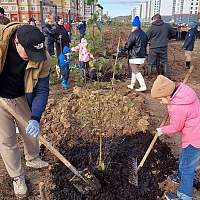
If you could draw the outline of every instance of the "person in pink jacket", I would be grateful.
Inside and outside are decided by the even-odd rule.
[[[85,78],[90,76],[89,73],[89,61],[95,58],[94,57],[91,53],[88,52],[87,47],[88,44],[86,39],[84,38],[82,38],[80,43],[75,47],[71,48],[71,52],[72,51],[78,52],[79,50],[79,62],[81,74],[82,77]]]
[[[178,133],[181,135],[181,139],[182,149],[179,160],[179,168],[177,177],[175,182],[179,183],[179,187],[177,193],[166,192],[165,196],[167,200],[192,200],[193,192],[193,183],[195,175],[195,172],[200,160],[200,102],[197,95],[194,90],[190,87],[182,83],[175,83],[167,78],[161,75],[159,75],[155,81],[151,90],[151,96],[159,100],[161,104],[166,104],[168,107],[170,122],[168,125],[158,128],[157,127],[157,132],[158,136],[163,135],[172,135]],[[171,177],[172,181],[176,178]]]

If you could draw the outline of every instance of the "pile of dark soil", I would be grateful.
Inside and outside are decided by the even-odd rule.
[[[159,141],[157,143],[154,149],[147,160],[144,166],[139,173],[139,187],[136,187],[127,182],[130,175],[130,159],[136,156],[139,162],[145,153],[152,139],[152,135],[149,133],[140,133],[132,135],[118,137],[116,138],[106,138],[104,142],[106,147],[105,149],[106,155],[106,171],[100,178],[102,185],[102,190],[95,194],[89,194],[88,196],[84,196],[77,191],[69,181],[73,175],[66,167],[59,163],[50,170],[51,175],[49,178],[50,193],[49,195],[51,199],[68,200],[135,200],[152,200],[161,199],[163,193],[159,187],[159,183],[163,182],[166,178],[176,167],[175,159],[167,145]],[[71,149],[68,144],[64,142],[60,145],[59,149],[72,163],[75,166],[79,169],[83,169],[89,165],[91,167],[96,163],[99,152],[98,144],[94,143],[88,143],[82,138],[79,142],[80,143]]]

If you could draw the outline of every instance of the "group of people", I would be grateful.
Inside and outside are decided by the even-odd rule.
[[[45,47],[45,36],[38,28],[32,25],[25,25],[17,22],[7,25],[0,25],[1,38],[0,49],[0,122],[1,126],[0,131],[0,153],[8,173],[13,179],[14,192],[17,197],[26,197],[28,193],[25,177],[25,173],[21,163],[21,157],[16,137],[16,124],[24,140],[24,149],[26,165],[33,168],[43,168],[48,166],[47,162],[41,160],[39,156],[39,146],[38,137],[40,133],[40,120],[48,101],[49,87],[50,56]],[[168,125],[157,128],[157,132],[158,136],[172,134],[180,132],[182,137],[182,150],[179,162],[179,168],[177,174],[168,177],[173,181],[179,184],[177,194],[166,191],[165,196],[167,200],[192,200],[193,192],[193,183],[195,175],[195,171],[200,160],[200,103],[197,95],[193,89],[182,83],[176,83],[167,78],[168,74],[168,69],[164,69],[164,75],[159,75],[155,81],[151,90],[151,96],[160,101],[160,103],[168,105],[170,121]],[[141,25],[138,17],[135,18],[132,24],[133,27],[127,43],[121,51],[129,51],[129,61],[132,71],[132,76],[131,83],[128,87],[133,90],[136,79],[138,80],[141,86],[137,91],[142,91],[146,90],[146,86],[138,68],[144,62],[146,55],[146,47],[149,40],[150,46],[148,61],[149,65],[154,65],[157,61],[155,56],[159,55],[161,63],[168,68],[167,57],[167,46],[168,40],[174,36],[174,32],[170,26],[162,21],[160,15],[155,15],[153,18],[154,22],[147,33],[141,30]],[[79,51],[79,58],[81,66],[85,67],[90,59],[94,56],[87,51],[87,39],[81,38],[80,44],[75,47],[70,48],[67,44],[58,49],[60,56],[58,56],[61,69],[65,71],[65,65],[69,64],[69,55],[71,51]],[[187,58],[185,67],[190,68],[189,54],[191,56],[192,47],[194,42],[191,43],[195,37],[195,32],[190,28],[183,47],[186,51]],[[62,37],[63,27],[58,27],[56,34],[61,35],[58,40],[64,43],[69,41]],[[53,29],[47,26],[48,30],[43,30],[51,36]],[[19,119],[22,118],[27,122],[27,126]],[[62,19],[58,25],[62,26]]]
[[[128,51],[129,59],[129,64],[132,72],[131,77],[131,82],[128,86],[129,89],[134,89],[135,83],[137,79],[141,87],[135,90],[138,91],[146,91],[147,88],[144,79],[142,75],[139,71],[139,67],[144,64],[147,56],[147,66],[148,76],[151,77],[153,67],[156,67],[158,72],[162,74],[167,77],[170,77],[170,67],[168,63],[168,43],[170,39],[176,39],[176,33],[175,29],[173,29],[171,25],[163,21],[160,14],[157,14],[152,17],[152,23],[150,27],[146,33],[141,29],[141,23],[138,16],[135,17],[132,23],[132,29],[130,34],[128,40],[123,48],[117,50],[118,54]],[[189,70],[191,63],[191,54],[193,50],[197,31],[197,23],[191,22],[188,26],[188,30],[183,47],[185,51],[185,55],[186,59],[185,67]],[[148,55],[147,54],[147,45],[149,50]]]
[[[196,170],[199,164],[200,160],[200,102],[197,94],[192,88],[182,83],[175,83],[169,79],[169,68],[167,55],[168,39],[175,38],[176,33],[169,24],[163,22],[160,15],[158,14],[152,17],[153,22],[146,34],[142,31],[139,17],[136,16],[132,23],[132,29],[128,39],[128,41],[122,49],[117,49],[118,53],[128,51],[129,57],[129,61],[132,71],[131,83],[127,88],[134,89],[135,81],[138,80],[140,84],[140,88],[135,91],[145,91],[146,87],[144,79],[138,69],[139,66],[143,64],[146,57],[146,47],[149,42],[149,52],[147,60],[148,64],[148,74],[150,77],[151,73],[152,67],[158,64],[158,60],[162,64],[164,75],[159,75],[153,84],[151,91],[151,97],[157,99],[162,104],[167,105],[170,121],[168,125],[156,129],[158,136],[165,135],[172,135],[178,133],[181,135],[182,148],[179,159],[179,165],[177,173],[170,175],[169,178],[172,182],[179,184],[177,194],[169,191],[165,192],[165,196],[167,200],[193,200],[193,187],[195,179]],[[197,24],[193,22],[188,25],[188,31],[183,46],[185,53],[185,68],[190,70],[191,62],[191,56],[194,46],[197,30]]]
[[[54,55],[54,44],[56,44],[56,53],[58,61],[58,65],[56,67],[58,73],[60,73],[61,77],[61,82],[62,86],[65,90],[69,88],[69,82],[68,82],[70,70],[70,55],[72,51],[79,51],[79,57],[80,69],[82,77],[87,76],[87,74],[88,64],[91,59],[93,59],[93,55],[87,51],[87,41],[84,37],[86,32],[86,22],[84,21],[79,22],[76,28],[79,30],[80,36],[80,42],[78,46],[73,48],[70,48],[70,42],[71,44],[70,35],[70,31],[68,32],[66,28],[70,28],[68,27],[64,27],[64,23],[62,18],[58,17],[56,26],[54,26],[52,21],[50,18],[46,18],[45,23],[45,28],[44,26],[43,31],[45,38],[45,44],[47,48],[47,50],[51,56]]]

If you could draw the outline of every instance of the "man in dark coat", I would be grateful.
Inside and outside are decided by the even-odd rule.
[[[191,22],[188,26],[188,33],[187,33],[183,47],[183,48],[185,51],[185,63],[186,61],[185,66],[188,70],[189,69],[191,64],[191,55],[194,48],[194,45],[196,37],[197,31],[198,33],[197,27],[197,23],[193,22]]]
[[[1,6],[0,9],[0,24],[6,25],[6,24],[10,23],[10,21],[5,15],[4,10]]]
[[[43,31],[45,38],[45,45],[47,49],[48,52],[51,56],[55,54],[54,51],[54,50],[55,34],[53,30],[53,23],[51,19],[50,18],[46,18],[45,21],[45,28],[44,26]]]
[[[84,38],[86,31],[86,22],[85,21],[81,21],[81,23],[80,21],[77,27],[78,31],[79,29],[80,37],[80,42],[82,38]]]
[[[58,17],[57,22],[56,28],[55,28],[54,32],[56,39],[56,47],[57,57],[59,56],[62,50],[65,46],[69,47],[70,45],[70,41],[71,43],[68,33],[65,28],[64,25],[63,19],[60,17]]]
[[[170,24],[164,23],[159,14],[157,14],[152,17],[153,22],[152,24],[147,32],[147,36],[149,41],[150,47],[148,58],[148,75],[151,76],[152,68],[152,67],[156,65],[157,61],[157,58],[159,58],[162,65],[163,65],[164,69],[164,74],[167,78],[169,75],[168,56],[168,43],[169,39],[176,38],[176,31],[172,28]]]

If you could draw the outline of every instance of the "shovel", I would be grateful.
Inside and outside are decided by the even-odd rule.
[[[133,175],[129,181],[132,184],[136,186],[138,186],[138,172],[143,166],[148,156],[153,148],[155,143],[156,143],[158,136],[158,135],[156,132],[155,135],[145,154],[140,163],[138,167],[134,167],[137,165],[136,162],[137,160],[135,159],[136,161],[134,162],[132,162],[132,167],[133,165],[132,170],[134,172],[130,173],[133,174]],[[193,64],[187,73],[183,81],[183,83],[186,83],[188,80],[194,68]],[[166,122],[168,118],[168,114],[166,114],[162,121],[160,125],[160,127],[164,126],[164,125]]]
[[[84,169],[83,171],[78,171],[69,161],[52,146],[44,137],[40,136],[39,137],[39,141],[48,149],[67,167],[71,170],[71,172],[75,174],[75,175],[70,181],[79,192],[83,194],[87,194],[93,191],[99,191],[101,187],[101,185],[99,181],[88,169]],[[12,109],[2,98],[0,98],[0,102],[9,113],[11,114],[24,125],[25,128],[28,124],[25,120]]]

